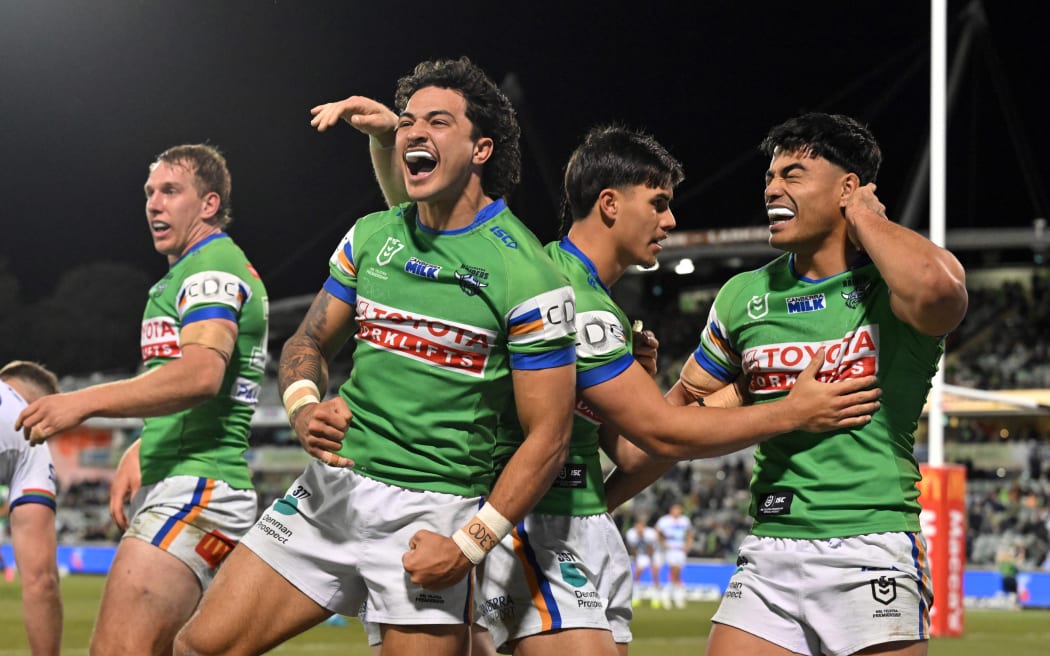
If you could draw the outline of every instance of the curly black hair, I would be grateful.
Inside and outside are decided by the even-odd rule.
[[[399,79],[395,99],[396,111],[403,112],[414,92],[426,87],[435,87],[453,90],[460,93],[467,102],[466,115],[474,127],[473,138],[488,137],[494,141],[493,153],[483,167],[482,186],[486,194],[495,197],[506,197],[512,192],[520,180],[521,167],[520,140],[520,129],[515,112],[508,98],[486,74],[466,57],[422,62],[415,67],[412,73]]]

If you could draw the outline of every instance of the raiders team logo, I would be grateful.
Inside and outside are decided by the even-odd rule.
[[[484,269],[463,264],[460,269],[454,272],[454,277],[459,283],[461,289],[467,296],[474,296],[482,289],[488,286],[487,280],[489,275]]]

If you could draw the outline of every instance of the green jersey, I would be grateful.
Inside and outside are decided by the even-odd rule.
[[[340,454],[355,460],[354,472],[400,487],[469,496],[485,495],[490,489],[496,427],[500,417],[514,407],[511,369],[536,370],[574,363],[573,291],[545,254],[535,236],[498,200],[484,208],[469,227],[452,231],[433,231],[417,221],[417,207],[410,202],[360,219],[345,236],[330,260],[330,276],[323,289],[355,308],[356,329],[353,369],[340,392],[353,413]]]
[[[601,281],[593,262],[566,237],[559,242],[548,244],[546,250],[555,264],[569,279],[576,297],[576,370],[578,391],[614,379],[634,362],[632,351],[632,334],[627,317],[611,298],[609,290]],[[602,422],[578,396],[568,459],[550,489],[534,508],[532,512],[553,515],[592,515],[606,512],[607,508],[599,452],[599,429]],[[508,415],[507,420],[501,424],[495,459],[498,470],[508,461],[523,439],[522,431],[514,415]]]
[[[943,340],[922,334],[896,317],[890,308],[890,291],[874,264],[867,260],[846,272],[817,281],[796,275],[791,254],[785,254],[761,269],[733,276],[718,293],[693,358],[707,371],[724,382],[735,379],[740,372],[750,376],[750,390],[757,404],[785,396],[818,347],[827,347],[820,377],[829,381],[876,374],[882,389],[881,407],[864,427],[820,434],[797,431],[772,438],[757,447],[751,488],[755,535],[807,539],[851,536],[873,532],[919,531],[918,481],[921,476],[913,454],[915,429],[943,349]]]
[[[238,324],[238,335],[218,395],[192,408],[164,416],[146,418],[141,437],[140,462],[143,484],[148,485],[177,474],[218,479],[237,489],[252,489],[250,473],[244,455],[248,445],[251,418],[258,400],[267,354],[268,299],[262,281],[239,247],[224,233],[218,233],[197,243],[171,267],[168,273],[151,288],[142,323],[141,350],[145,366],[151,370],[181,356],[180,330],[193,322],[211,319],[227,319]]]

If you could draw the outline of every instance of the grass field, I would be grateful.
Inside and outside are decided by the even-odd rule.
[[[966,615],[966,629],[964,637],[957,639],[934,639],[929,650],[930,656],[984,656],[990,654],[1014,656],[1044,656],[1050,653],[1050,611],[1033,611],[969,610]],[[645,607],[637,609],[633,629],[635,637],[630,650],[632,656],[698,656],[703,653],[710,619],[717,603],[691,603],[686,610],[653,610]],[[69,656],[87,655],[87,646],[104,580],[101,576],[67,576],[63,581],[65,620],[62,654]],[[344,656],[365,656],[369,653],[360,624],[351,619],[346,627],[318,626],[271,652],[284,655],[337,654]],[[19,584],[0,581],[0,656],[29,656],[23,628]]]

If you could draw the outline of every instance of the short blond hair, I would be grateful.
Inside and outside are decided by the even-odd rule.
[[[15,378],[36,388],[42,396],[59,393],[60,389],[57,377],[43,365],[33,362],[16,360],[8,363],[0,369],[0,380],[7,380],[11,378]]]

